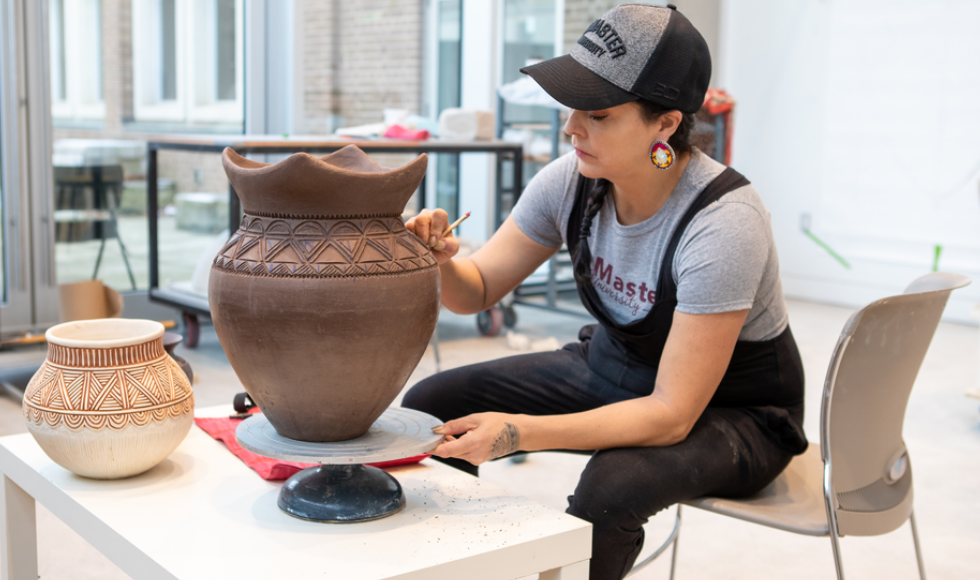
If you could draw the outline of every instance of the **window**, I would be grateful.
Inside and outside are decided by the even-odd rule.
[[[556,56],[556,0],[505,0],[504,7],[502,74],[502,83],[508,83],[524,77],[520,69],[530,64]],[[536,107],[506,103],[502,112],[505,120],[511,123],[549,123],[552,112],[542,107]]]
[[[164,122],[189,125],[242,126],[244,109],[243,88],[243,0],[137,0],[133,5],[134,116],[137,122]]]
[[[105,107],[103,99],[101,34],[102,18],[100,0],[50,0],[49,23],[50,61],[52,96],[52,117],[59,121],[83,121],[102,120],[105,115]]]

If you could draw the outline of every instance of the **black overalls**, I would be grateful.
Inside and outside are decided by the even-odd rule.
[[[737,341],[730,365],[714,396],[684,442],[672,446],[610,449],[594,452],[569,502],[568,512],[593,523],[593,550],[589,577],[594,580],[622,578],[634,562],[643,544],[643,525],[653,514],[680,501],[706,495],[738,497],[754,493],[772,481],[807,444],[803,431],[803,369],[789,327],[776,338],[759,342]],[[678,224],[669,241],[660,269],[653,307],[645,318],[623,325],[615,322],[601,303],[587,272],[592,259],[586,244],[581,244],[579,232],[590,182],[579,178],[575,204],[567,228],[567,244],[575,262],[577,287],[583,302],[600,324],[583,328],[579,340],[553,352],[520,355],[445,371],[419,382],[406,395],[402,405],[428,412],[445,421],[484,411],[541,415],[572,413],[651,394],[677,302],[672,269],[673,260],[681,235],[695,215],[723,195],[749,182],[728,168],[697,197]],[[464,460],[449,459],[444,462],[476,475],[478,469]]]

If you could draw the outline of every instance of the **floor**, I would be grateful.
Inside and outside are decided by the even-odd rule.
[[[118,237],[126,247],[130,270],[127,270],[118,240],[112,237],[106,241],[97,277],[107,285],[121,291],[129,290],[131,286],[129,275],[131,271],[139,288],[148,288],[149,256],[147,217],[143,216],[118,216]],[[205,262],[209,265],[214,252],[209,250],[216,235],[177,229],[175,216],[163,215],[158,218],[160,254],[159,273],[161,285],[166,286],[173,282],[190,279],[201,255],[206,254]],[[76,242],[56,242],[56,265],[60,284],[91,279],[99,252],[102,245],[100,239]]]
[[[980,419],[977,400],[964,397],[965,390],[978,387],[980,330],[973,326],[941,324],[923,366],[906,415],[905,437],[915,467],[916,513],[927,570],[932,579],[976,578],[980,565]],[[676,577],[681,579],[834,578],[829,540],[798,536],[688,509],[684,513]],[[830,354],[851,309],[790,301],[790,320],[806,366],[808,390],[805,428],[811,441],[817,441],[821,389]],[[587,457],[539,452],[520,465],[504,459],[484,467],[483,478],[562,510]],[[55,517],[39,505],[40,570],[43,580],[112,580],[129,578]],[[871,538],[846,537],[842,542],[843,558],[849,579],[914,579],[917,575],[910,531],[907,525],[888,535]],[[177,349],[191,362],[197,374],[195,388],[198,407],[225,404],[241,389],[212,330],[206,326],[197,350]],[[444,312],[439,327],[443,369],[513,354],[506,337],[484,338],[477,335],[473,317],[461,317]],[[519,332],[535,340],[554,336],[561,342],[573,340],[583,320],[519,306]],[[0,436],[25,431],[18,404],[0,394]],[[653,518],[647,527],[648,553],[668,534],[674,520],[672,509]],[[668,578],[670,564],[668,554],[633,577],[639,580]],[[409,381],[409,386],[436,370],[431,348]],[[25,358],[43,356],[43,351],[20,353]],[[236,558],[229,554],[230,575]]]

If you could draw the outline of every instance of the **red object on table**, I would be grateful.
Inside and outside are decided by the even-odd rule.
[[[213,438],[223,442],[229,450],[265,480],[283,480],[304,469],[318,465],[276,459],[262,456],[251,452],[241,447],[237,441],[235,434],[236,427],[241,423],[241,419],[222,417],[220,418],[195,418],[195,424]],[[365,464],[379,468],[418,463],[431,455],[421,454],[411,457],[384,462]],[[256,408],[250,412],[258,412]]]
[[[387,138],[414,140],[425,140],[429,138],[430,134],[428,130],[421,129],[419,130],[412,130],[397,124],[388,127],[383,136]]]

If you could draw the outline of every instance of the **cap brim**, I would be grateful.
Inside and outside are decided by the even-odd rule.
[[[530,76],[552,97],[560,103],[572,109],[588,111],[602,110],[638,100],[639,97],[620,88],[591,71],[567,54],[520,69],[521,72]]]

